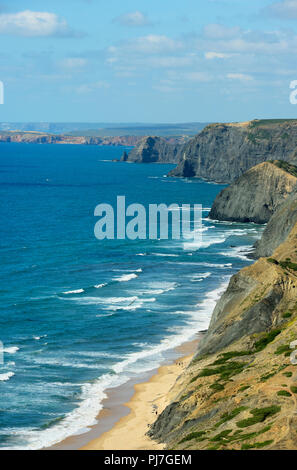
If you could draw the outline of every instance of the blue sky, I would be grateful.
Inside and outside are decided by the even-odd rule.
[[[5,104],[0,106],[0,121],[160,122],[223,121],[238,121],[256,118],[296,117],[297,108],[289,102],[289,83],[297,78],[297,0],[108,0],[0,0],[0,79],[5,85]]]

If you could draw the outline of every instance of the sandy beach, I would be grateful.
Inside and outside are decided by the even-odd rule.
[[[146,434],[149,427],[170,402],[170,391],[178,378],[183,372],[191,360],[197,347],[198,339],[181,346],[178,350],[182,356],[172,364],[161,366],[156,373],[148,381],[134,385],[134,393],[132,397],[125,405],[129,410],[128,415],[121,417],[111,429],[81,448],[81,450],[156,450],[163,449],[164,446],[150,439]]]

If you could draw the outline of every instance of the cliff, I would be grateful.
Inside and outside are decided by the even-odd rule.
[[[128,153],[124,152],[121,160],[123,161],[137,163],[177,163],[178,159],[178,153],[180,146],[168,143],[165,139],[161,137],[154,136],[152,137],[147,137],[143,138],[137,146]]]
[[[232,278],[227,290],[218,303],[214,311],[208,332],[200,343],[196,356],[187,370],[178,380],[170,393],[171,403],[162,413],[149,431],[150,436],[166,444],[168,449],[297,449],[297,418],[296,414],[297,394],[297,370],[290,360],[290,343],[297,339],[297,223],[292,228],[285,242],[276,249],[272,258],[262,258],[253,265],[243,269]]]
[[[263,233],[262,237],[255,245],[255,251],[252,257],[257,258],[271,256],[274,251],[280,244],[284,242],[292,229],[297,222],[297,189],[295,189],[289,197],[280,205],[278,209],[269,221]]]
[[[219,220],[245,222],[252,222],[260,224],[267,223],[271,217],[292,191],[297,184],[297,167],[288,164],[280,161],[265,162],[258,165],[249,170],[228,187],[222,190],[216,198],[210,211],[209,218]]]
[[[80,136],[60,135],[35,132],[0,132],[0,142],[26,143],[43,144],[62,144],[85,145],[96,145],[101,146],[105,145],[110,146],[135,146],[141,139],[141,137],[135,136],[100,137]]]
[[[179,158],[180,162],[176,168],[170,172],[169,176],[197,177],[223,183],[230,183],[254,166],[267,160],[283,160],[293,163],[297,163],[296,143],[297,139],[297,120],[255,120],[251,122],[227,124],[212,124],[208,126],[181,148]]]

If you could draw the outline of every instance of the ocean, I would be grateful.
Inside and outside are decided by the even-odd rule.
[[[0,340],[3,344],[4,364],[0,366],[0,449],[38,449],[50,446],[94,424],[108,388],[116,387],[161,364],[168,351],[192,339],[195,333],[207,329],[215,303],[228,284],[231,275],[251,262],[246,255],[264,228],[257,225],[215,222],[206,218],[215,197],[224,186],[195,179],[169,178],[165,176],[174,166],[169,164],[142,165],[112,162],[121,157],[124,148],[68,145],[4,144],[0,146],[0,171],[1,283]],[[94,208],[101,203],[109,203],[115,207],[117,195],[126,195],[127,204],[140,203],[146,207],[152,203],[203,204],[203,242],[201,247],[181,240],[97,240],[94,235]]]

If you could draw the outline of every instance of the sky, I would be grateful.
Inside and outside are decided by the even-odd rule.
[[[297,78],[297,0],[70,0],[0,0],[0,79],[4,85],[5,103],[0,105],[0,121],[11,122],[49,121],[54,122],[148,122],[152,123],[242,121],[258,118],[297,118],[297,106],[290,103],[290,83]]]

